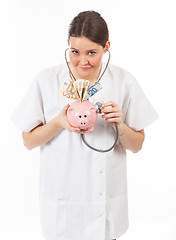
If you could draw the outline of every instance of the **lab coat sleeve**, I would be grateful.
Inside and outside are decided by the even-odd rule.
[[[19,129],[24,132],[28,132],[37,126],[45,123],[45,120],[43,110],[43,103],[41,90],[39,85],[39,81],[42,77],[43,73],[39,73],[35,79],[31,84],[29,88],[19,104],[12,115],[10,117],[15,126]]]
[[[134,79],[133,80],[129,86],[128,85],[129,97],[128,106],[125,118],[125,123],[130,127],[137,131],[144,129],[146,127],[156,120],[158,118],[158,114],[157,113],[151,104],[141,88],[138,82]]]

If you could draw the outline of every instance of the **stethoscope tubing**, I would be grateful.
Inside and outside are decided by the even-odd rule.
[[[87,142],[85,138],[85,135],[83,134],[81,134],[81,138],[85,145],[89,147],[91,149],[95,151],[104,153],[107,152],[111,151],[115,146],[117,144],[118,138],[118,127],[116,122],[114,122],[116,130],[116,136],[114,144],[108,149],[102,150],[104,149],[99,149],[95,148],[89,144]],[[107,49],[106,49],[109,54],[108,60],[106,65],[105,68],[100,76],[96,82],[96,83],[100,81],[106,70],[109,64],[109,63],[111,56],[110,51]],[[74,80],[75,82],[76,80],[76,79],[72,72],[70,68],[67,60],[67,56],[66,54],[69,49],[68,47],[65,51],[65,58],[67,66],[69,70],[69,72],[73,78]]]
[[[86,146],[87,146],[91,149],[95,151],[104,153],[107,152],[111,151],[115,146],[117,144],[118,138],[118,127],[116,122],[114,122],[116,130],[116,136],[114,144],[108,149],[102,150],[104,149],[99,149],[95,148],[89,144],[87,142],[85,138],[85,134],[81,134],[82,141],[84,142]]]

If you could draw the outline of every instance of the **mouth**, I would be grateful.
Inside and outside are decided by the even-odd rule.
[[[81,70],[86,71],[90,70],[92,68],[90,67],[86,67],[82,66],[84,67],[80,67]]]

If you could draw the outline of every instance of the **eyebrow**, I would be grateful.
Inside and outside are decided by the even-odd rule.
[[[89,50],[85,51],[87,52],[94,51],[98,51],[98,49],[91,49]],[[78,49],[71,47],[73,48],[69,48],[77,51],[80,51]]]

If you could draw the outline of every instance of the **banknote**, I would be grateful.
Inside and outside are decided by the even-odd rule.
[[[79,79],[73,83],[75,90],[76,88],[77,94],[78,96],[81,101],[83,101],[85,99],[89,85],[89,81],[87,81],[89,80]]]
[[[98,82],[94,84],[94,85],[89,88],[89,80],[79,79],[74,82],[68,79],[66,79],[63,84],[59,92],[59,94],[68,98],[76,99],[80,99],[81,101],[89,99],[92,96],[102,89],[102,85]]]
[[[102,89],[102,84],[101,86],[100,82],[98,82],[96,83],[90,87],[87,91],[87,93],[85,97],[85,99],[88,99]]]
[[[71,80],[67,79],[66,79],[63,84],[63,85],[60,90],[59,93],[61,95],[65,97],[75,99],[79,99],[76,89],[75,89],[73,84]]]

